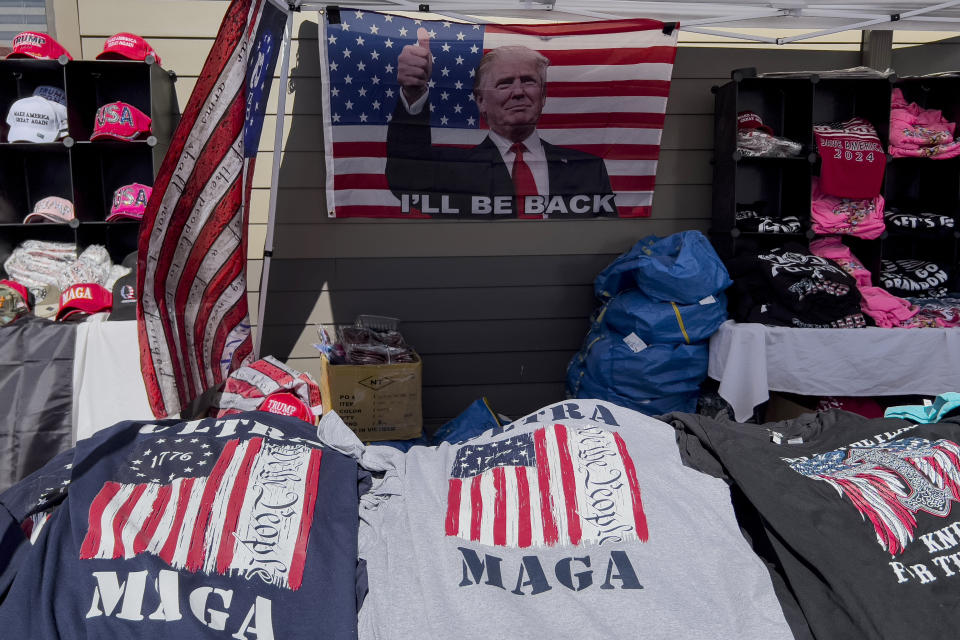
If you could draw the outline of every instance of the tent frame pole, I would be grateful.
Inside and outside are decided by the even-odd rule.
[[[287,92],[290,73],[290,56],[292,45],[293,14],[300,9],[292,1],[286,22],[281,48],[281,69],[278,87],[278,101],[272,161],[267,227],[264,244],[262,270],[260,280],[258,310],[258,321],[254,343],[254,358],[259,359],[261,354],[271,261],[272,259],[279,179],[282,156]]]

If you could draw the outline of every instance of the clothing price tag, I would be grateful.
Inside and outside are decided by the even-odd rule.
[[[634,333],[632,331],[630,334],[623,338],[623,340],[634,353],[638,353],[647,347],[646,343]]]
[[[701,305],[713,304],[717,302],[717,301],[714,296],[710,295],[700,300],[699,303]]]

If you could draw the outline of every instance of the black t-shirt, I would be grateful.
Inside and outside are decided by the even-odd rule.
[[[960,506],[960,426],[960,420],[921,425],[895,419],[869,419],[847,412],[836,410],[760,426],[718,421],[693,414],[671,414],[665,418],[675,426],[682,457],[687,465],[727,480],[740,497],[741,523],[756,524],[746,532],[763,556],[777,564],[787,583],[779,585],[779,595],[787,601],[797,600],[816,639],[904,638],[919,639],[955,637],[960,618]]]
[[[734,283],[729,292],[731,312],[738,321],[742,321],[791,326],[826,326],[847,327],[864,326],[860,305],[861,297],[854,278],[833,261],[806,253],[795,244],[789,244],[783,248],[746,252],[727,261],[726,265]]]

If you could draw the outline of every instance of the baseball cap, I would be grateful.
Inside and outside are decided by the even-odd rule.
[[[57,286],[52,284],[45,284],[35,296],[36,300],[33,310],[34,315],[41,318],[54,318],[59,310],[61,293]]]
[[[69,60],[73,59],[68,51],[48,34],[30,31],[24,31],[15,36],[12,42],[12,52],[6,56],[7,59],[14,58],[57,59],[64,54]]]
[[[773,130],[768,126],[763,124],[762,119],[755,112],[749,111],[740,111],[737,116],[737,124],[738,130],[747,129],[758,129],[770,135],[774,135]]]
[[[64,89],[56,86],[48,85],[39,85],[34,90],[33,95],[43,98],[66,107],[66,95]]]
[[[26,287],[21,284],[11,280],[4,279],[0,281],[0,326],[8,324],[23,315],[27,314],[30,310],[30,295]]]
[[[287,391],[281,391],[268,395],[260,407],[259,410],[280,415],[296,417],[306,422],[313,424],[315,423],[315,417],[312,411],[305,402],[295,395]]]
[[[118,101],[101,106],[97,111],[91,140],[104,139],[111,139],[132,141],[150,133],[151,119],[137,108],[125,102]]]
[[[53,196],[40,199],[35,205],[33,211],[25,217],[23,223],[40,222],[68,222],[75,218],[74,206],[70,201],[64,198]]]
[[[135,271],[118,279],[113,287],[112,297],[112,306],[109,318],[110,321],[123,320],[136,320],[137,292],[137,280]]]
[[[92,314],[111,309],[113,298],[111,292],[101,285],[94,283],[80,283],[69,286],[60,296],[60,306],[56,316],[56,320],[67,320],[71,316],[78,313]]]
[[[153,56],[157,64],[161,64],[160,57],[148,42],[141,37],[131,33],[122,32],[109,37],[104,44],[103,50],[95,59],[125,59],[143,61],[149,55]]]
[[[31,96],[20,99],[13,103],[6,117],[6,121],[10,128],[7,137],[7,142],[32,142],[37,143],[54,142],[67,133],[67,116],[65,107],[45,98],[38,96]]]
[[[107,222],[122,219],[141,220],[152,191],[151,187],[138,183],[133,183],[121,187],[115,191],[113,200]]]

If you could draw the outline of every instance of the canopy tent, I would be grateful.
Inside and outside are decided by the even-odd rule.
[[[405,0],[361,0],[349,6],[367,10],[390,11],[424,11],[470,22],[502,21],[505,17],[561,21],[590,19],[645,18],[680,22],[684,30],[775,44],[784,44],[848,30],[951,30],[960,26],[960,0],[932,4],[927,0],[876,3],[855,1],[842,3],[796,0],[750,1],[735,3],[705,1],[680,3],[661,1],[627,0],[486,0],[481,11],[473,0],[450,0],[422,3]],[[761,35],[724,30],[720,32],[708,28],[717,25],[733,28],[759,28],[785,31],[784,35]],[[300,10],[321,10],[329,5],[313,2],[294,3]]]

